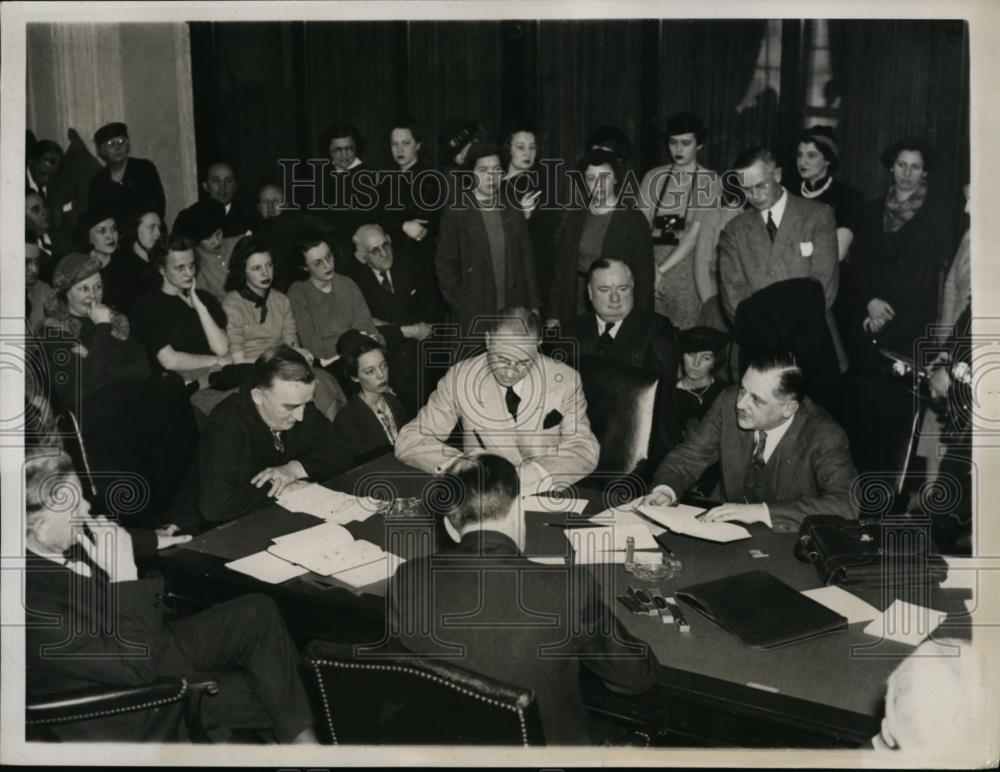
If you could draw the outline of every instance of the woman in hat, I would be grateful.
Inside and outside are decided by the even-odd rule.
[[[151,160],[131,157],[130,138],[126,124],[114,121],[99,128],[95,134],[94,141],[99,158],[105,163],[105,167],[93,175],[89,184],[88,202],[90,207],[106,209],[119,217],[124,217],[136,200],[149,200],[162,219],[165,215],[165,193],[156,166]]]
[[[333,432],[349,445],[354,455],[354,465],[361,464],[379,455],[391,452],[399,429],[411,419],[408,411],[389,385],[389,370],[383,346],[369,336],[357,330],[349,330],[338,340],[337,351],[357,392],[337,415],[333,424]]]
[[[223,227],[226,215],[224,204],[212,198],[205,198],[180,212],[174,224],[173,234],[181,235],[193,241],[195,245],[195,254],[199,265],[198,282],[199,288],[221,301],[225,293],[225,283],[228,272],[229,259],[238,237],[224,238]]]
[[[102,272],[105,300],[131,318],[136,299],[149,292],[156,284],[148,253],[160,242],[163,233],[161,220],[152,203],[139,202],[123,223],[124,227],[119,234],[119,245],[106,268]]]
[[[845,259],[854,236],[855,223],[862,198],[861,192],[833,177],[839,165],[839,149],[829,126],[816,125],[801,132],[797,138],[796,167],[801,180],[800,193],[803,198],[815,200],[833,207],[836,222],[839,257],[841,261]]]
[[[697,324],[704,303],[717,294],[714,277],[715,253],[722,224],[722,189],[718,174],[700,165],[697,157],[709,133],[698,116],[692,113],[680,113],[671,117],[664,134],[671,159],[669,163],[650,169],[641,182],[641,207],[652,231],[656,269],[656,311],[668,317],[678,328],[687,328]]]
[[[641,212],[619,199],[618,189],[624,179],[622,167],[617,155],[605,149],[589,150],[580,163],[585,190],[576,192],[574,204],[557,232],[554,273],[546,314],[548,322],[568,326],[579,316],[587,312],[586,280],[591,264],[598,258],[620,259],[627,263],[633,274],[635,307],[641,311],[653,311],[653,246],[648,225]]]
[[[267,245],[251,235],[242,237],[237,243],[231,257],[226,286],[228,291],[223,300],[222,306],[226,316],[226,329],[230,344],[229,354],[235,365],[245,364],[248,368],[265,351],[280,344],[290,345],[310,363],[315,359],[307,349],[300,347],[296,325],[288,296],[273,287],[274,267]],[[316,378],[316,391],[313,399],[321,412],[331,421],[347,400],[335,378],[322,369],[313,367]]]
[[[728,384],[718,377],[718,371],[724,361],[724,351],[730,340],[729,334],[710,327],[694,327],[682,331],[679,337],[682,354],[681,372],[672,396],[672,408],[668,414],[669,435],[675,445],[686,439],[692,429],[705,415],[717,396]]]
[[[937,318],[939,291],[942,275],[958,244],[958,199],[934,188],[929,176],[935,160],[929,146],[920,138],[908,137],[893,143],[882,152],[881,160],[889,175],[889,186],[885,195],[862,204],[849,260],[855,292],[856,309],[852,326],[855,332],[864,331],[869,339],[876,338],[879,347],[912,357],[916,341],[928,335],[928,328]]]
[[[182,381],[172,378],[150,378],[150,364],[143,347],[131,337],[128,318],[104,304],[100,261],[93,256],[73,252],[61,259],[54,272],[54,296],[49,300],[41,328],[50,375],[49,386],[56,411],[71,410],[78,417],[89,462],[96,478],[102,496],[123,485],[133,487],[116,491],[135,498],[134,509],[163,512],[193,459],[198,434]],[[136,482],[135,473],[148,482],[144,486]],[[126,474],[124,483],[116,475],[119,471]],[[115,502],[107,501],[107,508],[115,510]]]

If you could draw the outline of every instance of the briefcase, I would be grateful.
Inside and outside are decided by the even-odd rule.
[[[939,583],[947,574],[947,565],[931,541],[929,530],[916,523],[911,526],[895,521],[864,520],[852,521],[833,515],[813,515],[803,519],[794,553],[800,561],[814,563],[821,579],[826,585],[905,587]]]

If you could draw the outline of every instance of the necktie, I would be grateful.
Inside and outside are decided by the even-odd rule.
[[[773,242],[778,228],[774,221],[771,211],[769,209],[766,226],[771,241]]]
[[[394,293],[394,288],[391,281],[390,277],[386,271],[380,271],[379,274],[380,279],[380,283],[383,288],[388,294],[393,295]]]
[[[512,386],[508,386],[506,390],[505,399],[507,408],[512,418],[516,419],[521,398],[514,390]]]
[[[753,453],[752,459],[754,466],[761,470],[765,465],[764,452],[766,445],[767,433],[762,431],[757,431],[757,439]]]
[[[273,443],[275,450],[279,453],[285,453],[285,446],[283,440],[281,436],[281,432],[272,429],[272,435]]]
[[[611,329],[615,326],[613,322],[607,322],[604,330],[599,337],[597,347],[597,352],[600,354],[608,354],[613,346],[613,342],[614,340],[610,334]]]

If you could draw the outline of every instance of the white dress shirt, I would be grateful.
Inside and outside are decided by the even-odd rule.
[[[780,226],[787,203],[788,195],[786,190],[782,187],[782,193],[778,200],[770,209],[761,211],[760,214],[766,227],[769,212],[770,213],[777,228]]]

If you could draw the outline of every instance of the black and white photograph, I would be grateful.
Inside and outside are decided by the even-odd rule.
[[[5,2],[1,8],[0,235],[1,761],[4,765],[207,766],[320,769],[344,766],[697,766],[993,768],[1000,762],[1000,541],[997,529],[1000,457],[1000,288],[990,248],[999,238],[996,137],[1000,132],[1000,7],[989,0],[889,2],[427,2]]]

